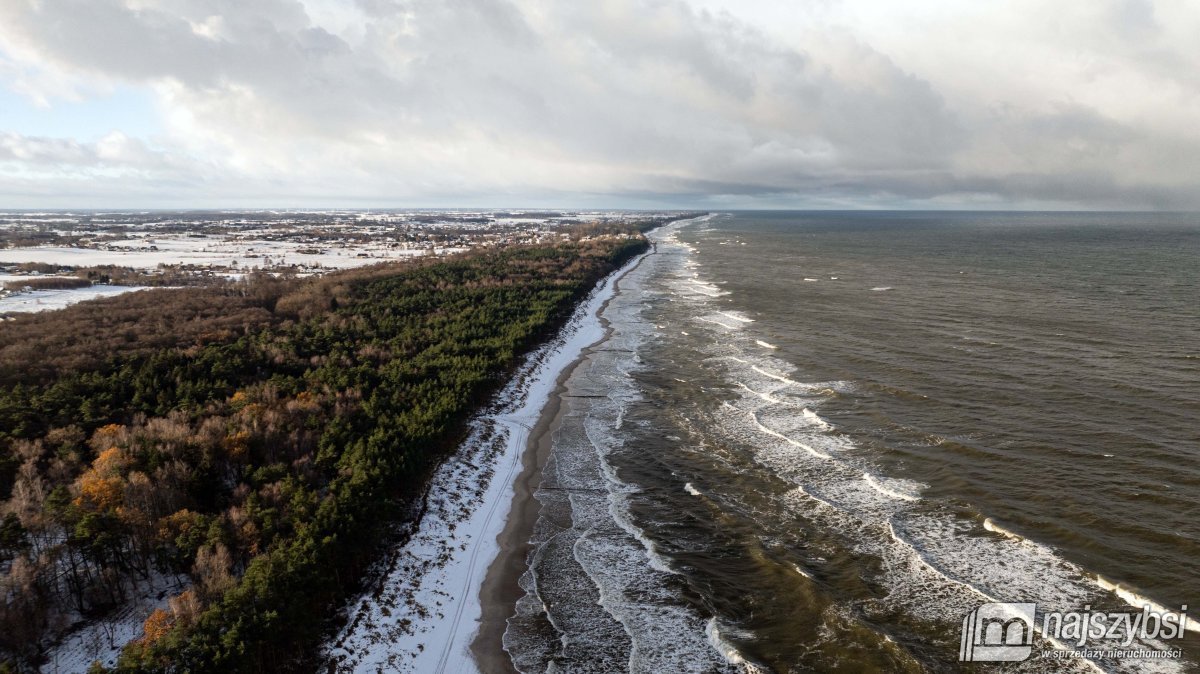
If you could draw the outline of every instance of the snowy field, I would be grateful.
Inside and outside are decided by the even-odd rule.
[[[82,288],[55,290],[40,290],[14,293],[0,298],[0,314],[9,313],[28,313],[59,309],[81,301],[115,296],[129,292],[147,289],[145,287],[100,285]]]
[[[458,249],[410,249],[368,244],[356,245],[344,244],[323,246],[296,242],[249,240],[230,241],[215,237],[184,237],[172,238],[149,237],[112,242],[95,248],[43,246],[0,250],[0,263],[46,263],[67,266],[87,266],[110,265],[150,270],[162,265],[193,265],[203,267],[233,267],[247,269],[295,265],[306,268],[341,269],[428,254],[444,254]],[[316,253],[301,253],[307,249],[316,249]]]

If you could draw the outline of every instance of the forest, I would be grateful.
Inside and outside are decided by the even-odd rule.
[[[145,618],[141,637],[124,647],[115,671],[228,672],[312,671],[319,639],[335,626],[337,607],[358,585],[382,546],[395,542],[396,524],[414,515],[429,474],[461,439],[467,421],[508,378],[524,354],[554,333],[598,280],[647,248],[641,225],[618,230],[581,229],[557,244],[482,250],[448,258],[381,265],[306,279],[254,276],[215,287],[150,290],[0,322],[0,577],[6,601],[0,611],[0,671],[33,671],[72,624],[102,618],[153,578],[176,577],[182,590]]]

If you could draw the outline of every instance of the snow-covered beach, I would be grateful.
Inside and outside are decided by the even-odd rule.
[[[500,548],[497,540],[505,526],[514,493],[513,479],[520,473],[532,430],[547,405],[562,373],[581,357],[583,350],[601,340],[605,332],[598,313],[614,292],[619,278],[642,259],[641,255],[599,283],[557,337],[530,356],[490,409],[476,419],[467,441],[436,473],[427,496],[425,511],[408,540],[389,555],[386,570],[367,592],[350,606],[346,627],[326,646],[326,657],[339,671],[470,672],[479,670],[468,649],[478,630],[481,613],[480,588],[487,570]]]

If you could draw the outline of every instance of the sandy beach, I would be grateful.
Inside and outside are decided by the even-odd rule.
[[[602,334],[581,352],[572,363],[561,371],[555,388],[548,398],[538,421],[530,433],[522,470],[513,483],[513,496],[506,523],[497,540],[498,551],[487,571],[480,589],[481,617],[479,630],[471,644],[471,651],[481,672],[517,672],[503,648],[503,636],[517,600],[524,594],[518,582],[526,567],[527,556],[531,548],[529,542],[541,505],[533,496],[542,478],[542,469],[550,453],[553,435],[560,422],[567,403],[564,398],[568,393],[567,383],[575,369],[588,358],[591,351],[606,340],[611,330],[606,319],[601,315],[615,292],[619,291],[620,279],[639,265],[652,251],[635,259],[615,275],[613,287],[593,316],[602,327]]]
[[[539,508],[531,493],[539,481],[538,467],[548,448],[554,420],[560,411],[563,384],[588,348],[603,340],[607,329],[598,315],[616,290],[618,280],[644,258],[643,254],[599,283],[556,338],[532,354],[490,409],[475,420],[468,439],[434,476],[425,502],[425,513],[407,541],[392,552],[368,591],[351,605],[346,626],[325,648],[326,660],[335,671],[484,672],[514,671],[500,645],[506,621],[520,592],[516,581],[524,567],[529,531]]]
[[[517,581],[526,568],[526,560],[531,547],[529,541],[541,504],[532,496],[542,480],[542,468],[550,452],[553,433],[561,417],[566,381],[586,355],[578,359],[562,372],[538,422],[534,427],[522,459],[522,470],[513,484],[513,496],[506,523],[497,540],[498,551],[487,571],[480,589],[481,617],[479,630],[469,647],[480,671],[515,674],[516,670],[503,648],[503,636],[516,601],[524,594]]]

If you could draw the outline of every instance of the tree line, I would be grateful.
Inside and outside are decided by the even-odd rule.
[[[336,606],[354,589],[399,522],[411,516],[431,472],[461,439],[467,419],[502,385],[522,355],[554,333],[596,281],[648,247],[640,234],[610,231],[552,245],[479,251],[452,258],[388,264],[311,279],[252,278],[222,287],[146,291],[7,322],[0,329],[0,543],[0,577],[6,601],[0,612],[0,655],[14,671],[35,668],[50,646],[76,621],[100,618],[119,608],[151,577],[177,577],[184,588],[145,620],[142,637],[123,650],[117,671],[307,671]]]

